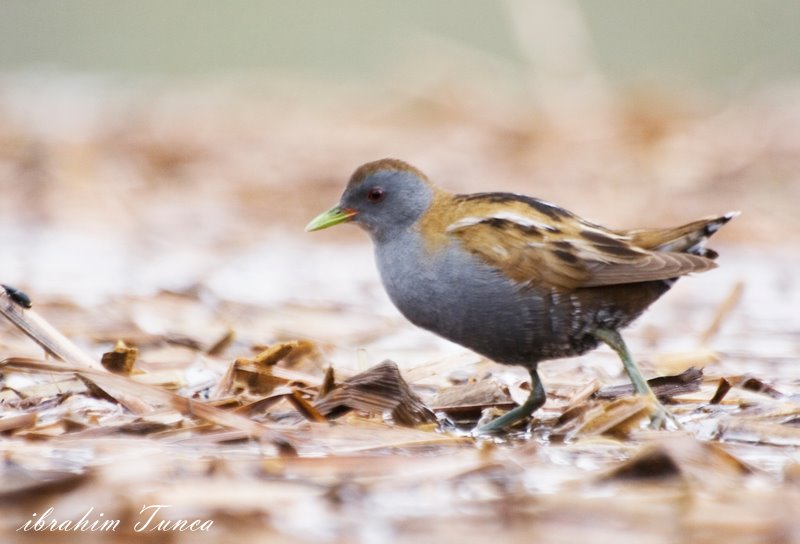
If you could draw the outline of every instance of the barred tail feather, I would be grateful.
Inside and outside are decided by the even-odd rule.
[[[657,251],[687,253],[713,259],[717,258],[718,254],[712,249],[706,247],[707,240],[723,226],[732,219],[740,214],[737,210],[723,215],[705,218],[677,227],[665,229],[644,229],[626,232],[634,244],[645,249]]]

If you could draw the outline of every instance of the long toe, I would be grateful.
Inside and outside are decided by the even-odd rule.
[[[524,406],[520,406],[489,422],[478,426],[472,431],[472,435],[476,436],[478,435],[493,434],[505,431],[521,420],[529,418],[531,414]]]
[[[521,420],[529,419],[533,413],[545,403],[546,394],[543,386],[535,367],[529,368],[529,372],[531,380],[531,392],[529,396],[523,404],[511,410],[502,416],[486,424],[478,426],[471,434],[477,435],[494,433],[505,430]]]
[[[684,428],[674,415],[665,407],[659,403],[656,403],[651,409],[649,428],[656,430],[681,430]]]

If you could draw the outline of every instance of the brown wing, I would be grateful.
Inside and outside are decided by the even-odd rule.
[[[648,250],[633,244],[630,237],[582,221],[575,217],[568,221],[563,221],[555,228],[545,223],[532,220],[512,220],[496,216],[481,219],[471,218],[467,221],[456,222],[447,230],[469,251],[500,271],[519,282],[532,285],[545,284],[566,289],[633,283],[674,278],[693,272],[700,272],[716,267],[712,260],[696,255]]]

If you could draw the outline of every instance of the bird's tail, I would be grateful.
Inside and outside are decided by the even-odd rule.
[[[689,253],[711,259],[715,259],[719,255],[712,249],[708,248],[704,245],[710,237],[729,221],[740,214],[737,210],[720,216],[714,216],[705,218],[677,227],[661,229],[643,229],[628,231],[624,234],[630,236],[632,243],[644,249],[665,252]]]

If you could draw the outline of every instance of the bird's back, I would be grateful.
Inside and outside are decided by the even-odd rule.
[[[579,355],[597,346],[593,330],[625,328],[671,287],[679,275],[713,268],[714,251],[705,247],[706,240],[736,214],[707,218],[674,228],[613,231],[582,220],[568,212],[551,211],[543,202],[538,211],[551,216],[533,219],[485,208],[480,213],[468,210],[439,224],[443,241],[438,246],[424,250],[424,244],[413,241],[378,251],[379,268],[383,268],[384,283],[395,304],[411,322],[502,363],[531,366],[542,360]],[[645,275],[638,276],[643,263],[651,267]],[[398,252],[396,247],[414,247],[412,252]]]

